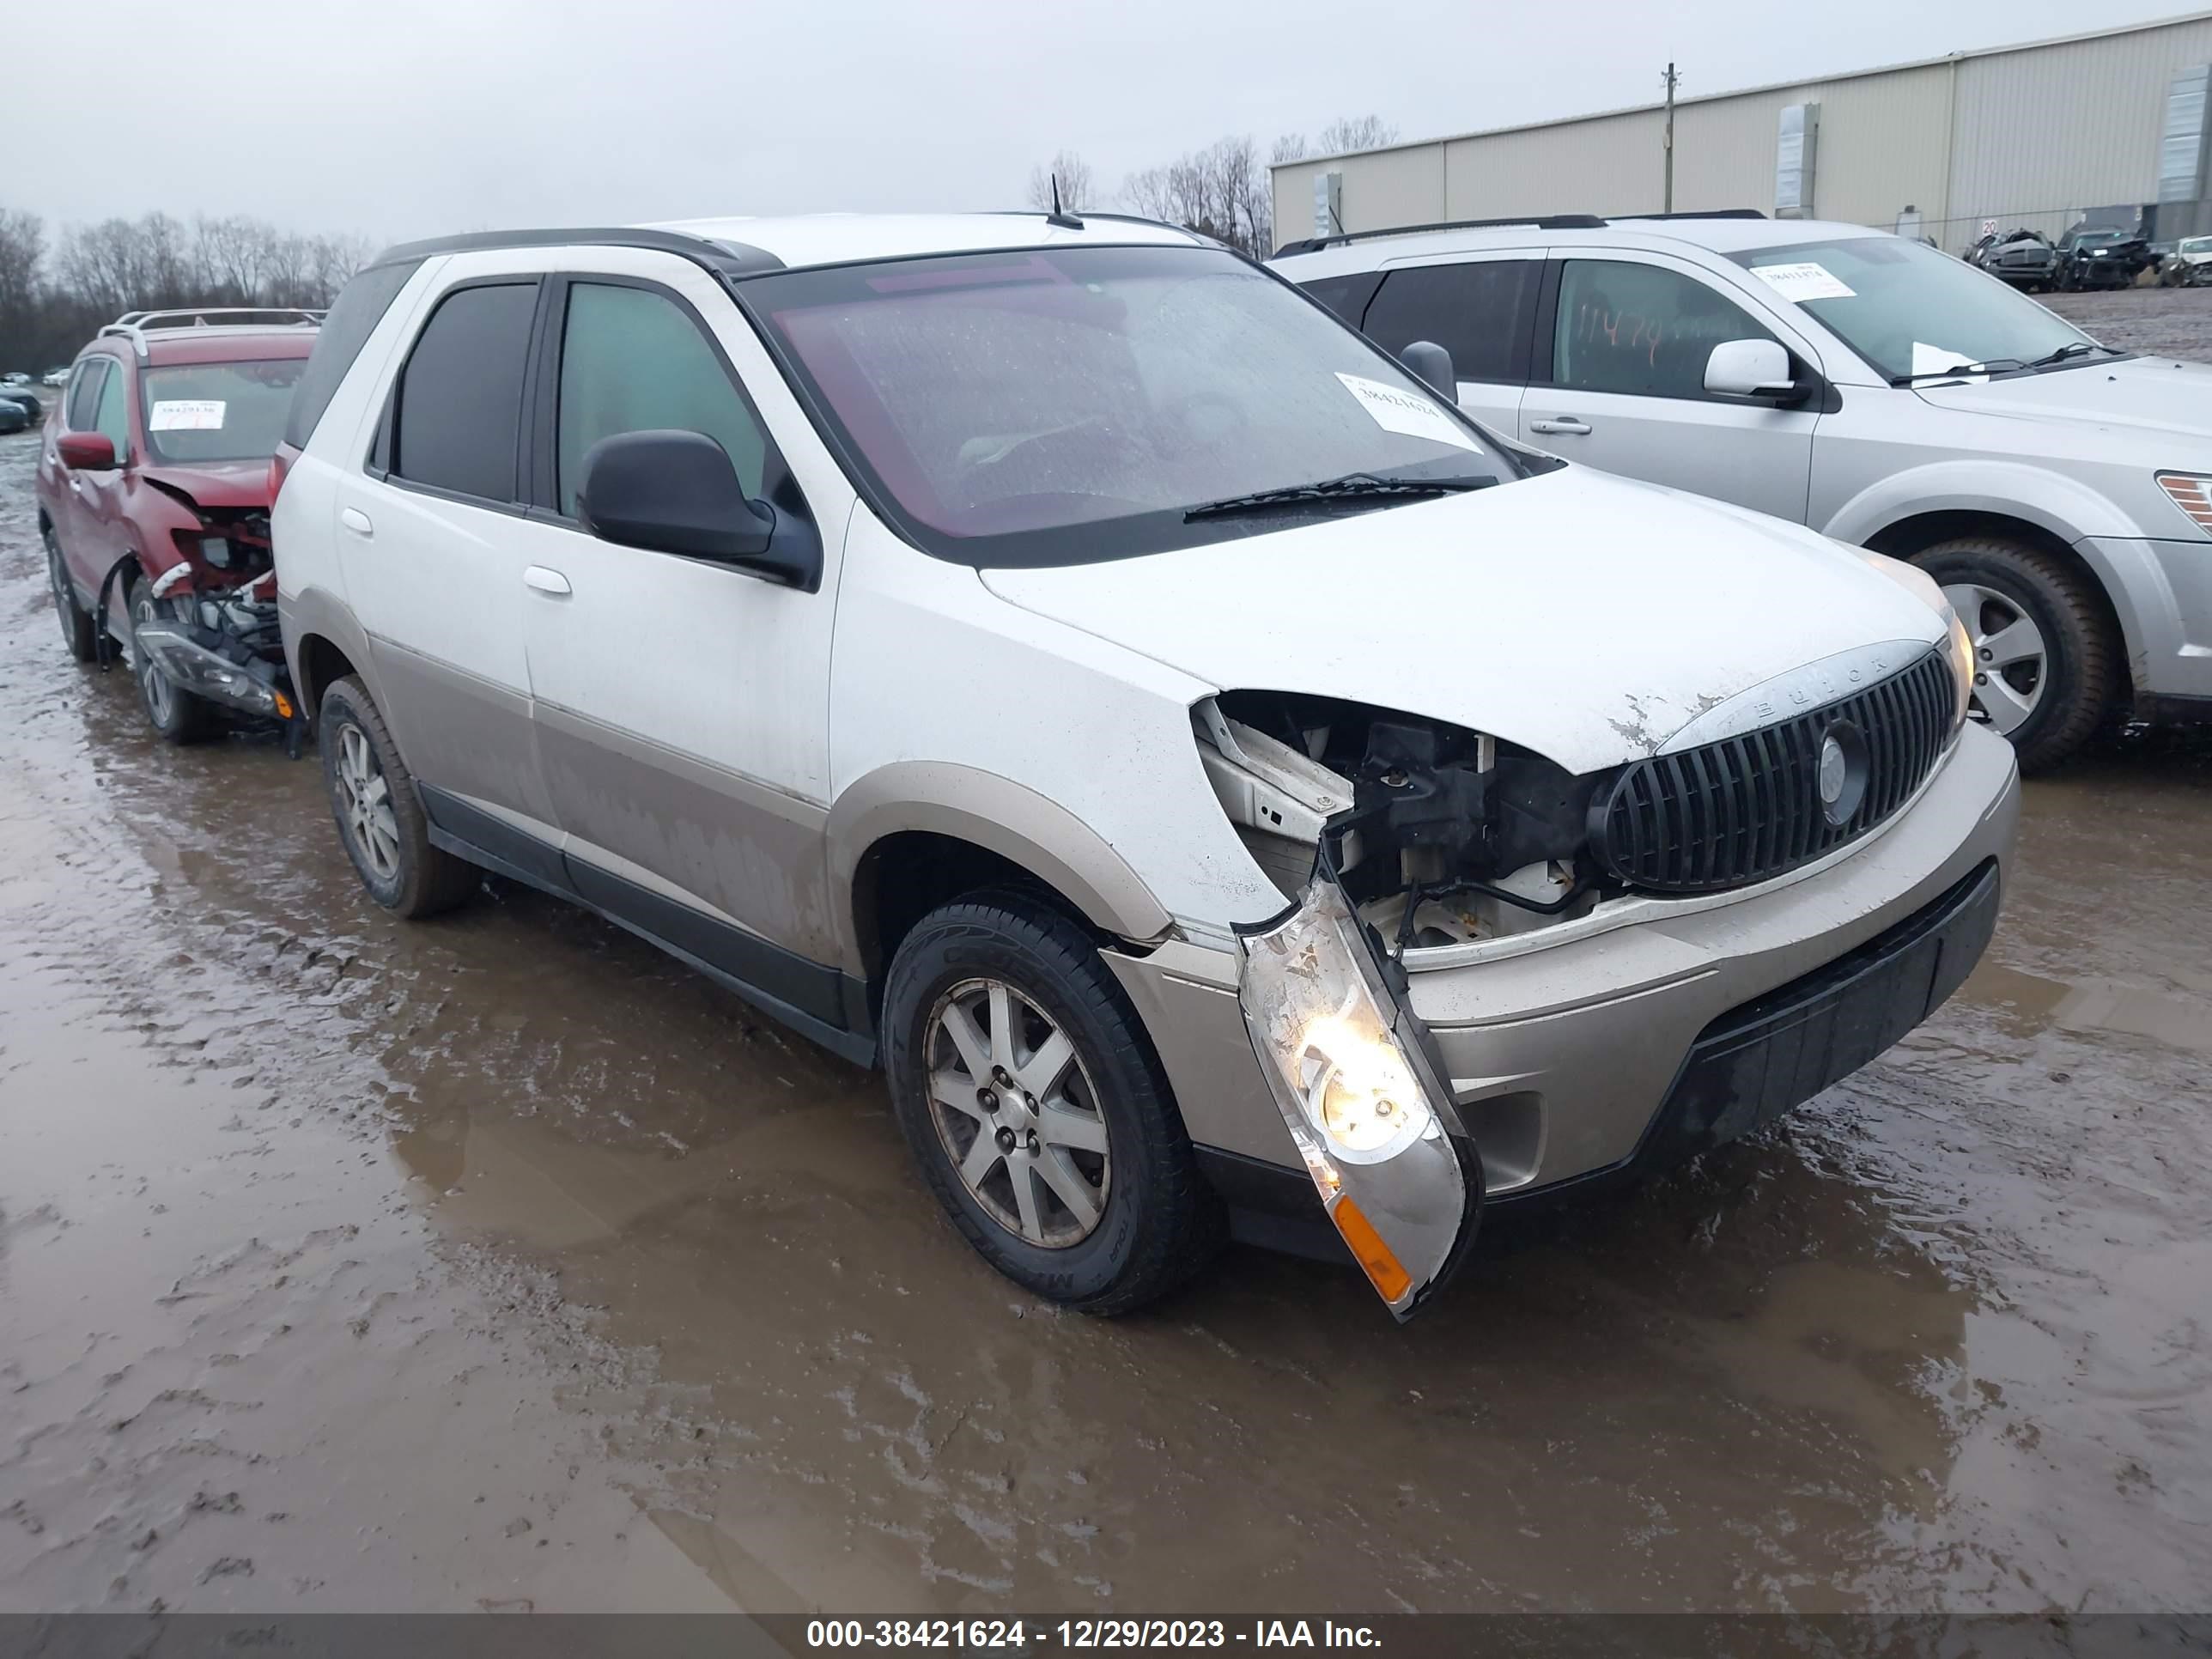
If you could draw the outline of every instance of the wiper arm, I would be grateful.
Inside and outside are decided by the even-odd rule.
[[[2126,355],[2119,349],[2093,342],[2081,341],[2068,343],[2045,356],[2031,361],[2027,366],[2033,369],[2055,365],[2093,351],[2102,351],[2118,355]]]
[[[1436,478],[1389,478],[1372,473],[1357,472],[1317,482],[1263,490],[1199,504],[1186,510],[1183,516],[1186,523],[1287,505],[1460,493],[1495,485],[1499,481],[1492,474]]]
[[[1991,374],[2026,369],[2033,366],[2017,358],[2000,358],[1980,362],[1960,362],[1943,368],[1891,376],[1890,384],[1896,386],[1906,386],[1924,380],[1954,378],[1963,375]]]

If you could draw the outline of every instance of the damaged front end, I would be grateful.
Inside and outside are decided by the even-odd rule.
[[[1227,693],[1193,710],[1202,761],[1223,807],[1259,866],[1295,902],[1271,921],[1240,930],[1239,1004],[1261,1066],[1328,1218],[1392,1314],[1402,1322],[1447,1281],[1474,1239],[1484,1199],[1482,1158],[1455,1106],[1432,1039],[1411,1006],[1402,957],[1406,950],[1522,932],[1585,913],[1601,896],[1586,848],[1594,779],[1578,779],[1542,757],[1457,727],[1334,700],[1263,693]]]

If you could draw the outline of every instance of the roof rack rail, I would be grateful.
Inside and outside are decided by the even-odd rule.
[[[1643,221],[1705,220],[1765,220],[1769,216],[1762,210],[1753,207],[1615,215],[1614,218]]]
[[[148,355],[148,332],[160,333],[175,330],[264,330],[272,327],[319,327],[327,313],[320,309],[287,307],[212,307],[160,309],[128,312],[98,331],[99,336],[130,338],[141,358]]]
[[[1559,214],[1556,215],[1518,215],[1502,217],[1436,222],[1336,234],[1298,240],[1279,246],[1274,257],[1313,252],[1366,240],[1450,230],[1508,228],[1524,228],[1546,230],[1603,228],[1607,221],[1590,214]]]
[[[1747,207],[1704,210],[1614,215],[1612,219],[1594,215],[1570,213],[1466,220],[1340,233],[1292,240],[1277,247],[1274,257],[1310,252],[1365,240],[1453,230],[1489,228],[1529,228],[1543,230],[1596,229],[1619,220],[1647,221],[1723,219],[1765,219],[1768,216],[1759,209]]]

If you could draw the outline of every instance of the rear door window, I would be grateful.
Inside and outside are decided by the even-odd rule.
[[[1367,271],[1318,279],[1301,285],[1305,292],[1335,313],[1355,329],[1362,326],[1366,309],[1382,278],[1380,271]]]
[[[466,286],[443,298],[419,336],[399,376],[391,429],[389,469],[392,477],[422,486],[497,504],[517,501],[523,382],[538,290],[536,280]]]
[[[1510,258],[1390,270],[1366,310],[1364,330],[1393,356],[1414,341],[1425,340],[1443,347],[1450,355],[1456,377],[1462,380],[1511,384],[1527,380],[1527,349],[1541,273],[1540,260]]]
[[[560,511],[574,517],[586,454],[601,438],[635,431],[664,429],[697,432],[715,441],[729,457],[748,496],[762,495],[766,436],[718,353],[690,315],[673,300],[646,288],[578,281],[569,287],[561,360],[556,462]]]
[[[1572,260],[1566,263],[1560,284],[1554,333],[1554,379],[1558,386],[1594,392],[1705,400],[1704,371],[1713,347],[1726,341],[1777,337],[1744,310],[1705,282],[1664,267],[1626,261]]]

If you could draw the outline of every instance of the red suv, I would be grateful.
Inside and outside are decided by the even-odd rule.
[[[40,525],[64,639],[77,659],[106,661],[110,636],[126,641],[149,720],[171,742],[189,742],[211,730],[218,707],[295,720],[283,673],[269,536],[272,459],[318,330],[319,313],[220,310],[132,313],[104,328],[75,362],[56,417],[47,422],[37,476]]]

